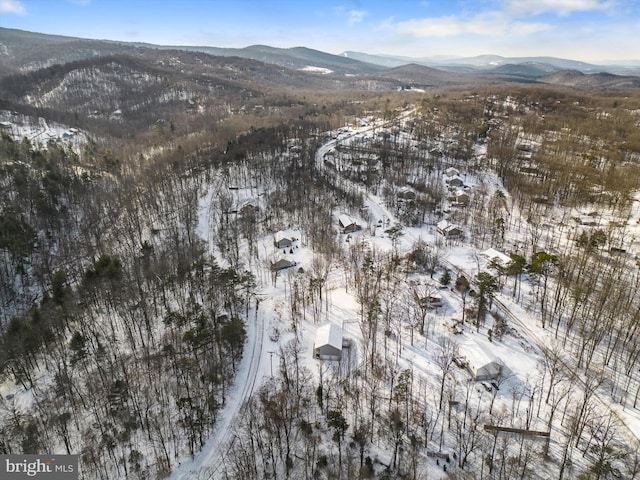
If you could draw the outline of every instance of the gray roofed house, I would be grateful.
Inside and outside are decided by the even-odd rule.
[[[505,367],[503,363],[498,358],[485,348],[473,342],[469,341],[459,345],[458,353],[466,359],[467,363],[467,369],[475,381],[479,381],[494,380],[499,378],[503,374]]]
[[[336,325],[332,324],[327,324],[318,328],[317,330],[313,353],[314,357],[321,360],[340,360],[342,355],[342,329]]]
[[[465,206],[469,204],[470,198],[469,194],[466,191],[462,190],[457,190],[454,194],[454,199],[457,204]]]
[[[456,175],[455,176],[446,178],[445,182],[446,180],[447,185],[452,186],[463,186],[464,182],[462,178],[460,176]]]
[[[343,233],[348,233],[360,230],[361,226],[356,223],[352,218],[345,214],[339,216],[339,225]]]
[[[454,224],[452,224],[446,220],[443,220],[437,223],[437,232],[444,236],[446,238],[457,238],[462,237],[463,233],[462,229],[458,226]]]
[[[277,271],[292,267],[296,265],[296,262],[287,260],[285,259],[281,259],[273,263],[271,263],[271,270],[273,271]]]
[[[403,187],[398,191],[397,195],[399,199],[408,200],[415,200],[416,196],[416,192],[411,189],[407,187]]]
[[[287,236],[282,232],[277,232],[274,237],[274,245],[278,248],[286,248],[291,246],[293,242],[293,239]]]

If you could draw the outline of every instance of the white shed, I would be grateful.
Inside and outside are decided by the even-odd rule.
[[[316,339],[314,346],[314,357],[321,360],[340,360],[342,353],[342,329],[334,324],[327,324],[317,328]]]
[[[467,369],[475,381],[495,380],[501,376],[505,368],[502,362],[486,348],[472,341],[467,341],[459,345],[458,352],[460,356],[464,356],[467,361]]]

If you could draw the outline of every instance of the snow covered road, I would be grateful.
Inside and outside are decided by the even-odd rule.
[[[237,419],[245,402],[253,393],[259,377],[260,367],[262,362],[266,323],[263,312],[258,310],[254,316],[253,321],[247,324],[247,347],[236,378],[234,387],[230,390],[225,406],[221,411],[213,431],[202,450],[191,460],[179,465],[172,473],[169,480],[186,480],[219,478],[215,476],[224,466],[225,459],[233,446],[235,439],[233,424]]]

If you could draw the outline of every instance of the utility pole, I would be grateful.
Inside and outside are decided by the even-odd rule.
[[[270,355],[270,365],[271,377],[273,377],[273,364],[272,362],[274,351],[268,351],[268,352]]]

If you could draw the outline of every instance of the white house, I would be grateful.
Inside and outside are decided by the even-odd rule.
[[[464,357],[467,362],[466,368],[472,376],[475,381],[484,381],[497,379],[503,374],[505,367],[503,363],[491,352],[487,348],[472,341],[467,341],[458,345],[458,355]]]
[[[334,324],[327,324],[317,328],[316,338],[313,352],[314,358],[322,360],[333,360],[340,361],[342,354],[342,329]]]
[[[450,167],[445,170],[445,175],[448,177],[453,177],[458,176],[460,175],[459,171],[455,168],[454,167]]]

